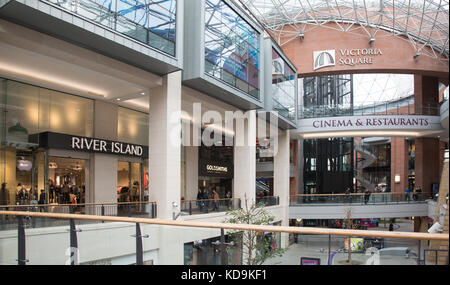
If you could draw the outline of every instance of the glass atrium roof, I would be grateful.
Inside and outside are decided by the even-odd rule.
[[[443,58],[448,63],[449,51],[449,0],[443,0],[321,0],[237,0],[246,9],[250,11],[266,28],[275,34],[284,38],[282,43],[278,37],[280,46],[293,39],[303,35],[307,38],[307,33],[317,27],[330,23],[336,23],[325,27],[360,35],[362,29],[369,39],[375,39],[383,33],[376,33],[381,29],[410,42],[415,49],[417,53],[439,59]],[[427,45],[431,49],[424,49]]]
[[[409,97],[414,95],[414,79],[413,75],[407,74],[353,74],[353,80],[354,104],[359,106],[383,103]]]

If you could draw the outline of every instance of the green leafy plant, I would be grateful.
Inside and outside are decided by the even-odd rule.
[[[245,265],[259,265],[268,259],[284,254],[285,250],[274,246],[274,239],[262,232],[253,230],[239,231],[232,230],[227,233],[234,244],[242,248],[243,258],[242,263]],[[269,225],[274,221],[275,217],[268,212],[263,203],[254,204],[253,202],[250,206],[246,197],[245,198],[244,207],[236,210],[231,210],[226,213],[229,218],[227,218],[222,222],[226,223],[230,223],[254,225]],[[233,247],[228,246],[227,251],[233,250]]]

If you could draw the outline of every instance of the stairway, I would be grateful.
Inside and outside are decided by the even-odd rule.
[[[268,185],[262,181],[258,181],[257,179],[256,184],[256,194],[257,196],[259,192],[262,191],[266,193],[269,193],[270,192],[270,188],[269,185]]]
[[[361,185],[373,192],[376,185],[370,181],[363,177],[363,169],[370,166],[377,161],[377,156],[370,152],[367,148],[363,147],[360,143],[355,142],[354,149],[356,150],[359,155],[360,153],[360,159],[359,157],[357,163],[357,167],[355,170],[355,177],[361,184]]]

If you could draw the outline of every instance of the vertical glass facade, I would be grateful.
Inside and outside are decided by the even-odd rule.
[[[55,196],[49,197],[46,182],[48,178],[54,182],[55,178],[69,177],[69,172],[73,172],[73,165],[68,165],[65,169],[69,169],[68,173],[55,175],[55,171],[61,169],[62,161],[49,160],[47,152],[36,144],[29,141],[30,135],[49,131],[73,135],[93,137],[94,101],[76,96],[11,80],[0,78],[0,108],[1,112],[0,121],[0,183],[6,183],[7,196],[9,204],[22,203],[26,204],[41,198],[41,193],[45,195],[43,200],[51,199],[56,202]],[[23,195],[19,195],[20,189],[24,190]]]
[[[343,193],[347,187],[353,188],[354,166],[354,145],[353,138],[330,138],[326,139],[313,139],[304,141],[304,188],[306,194],[335,193]],[[298,93],[303,93],[303,112],[299,112],[299,118],[329,116],[351,114],[353,104],[352,75],[334,75],[331,76],[304,78],[302,83],[303,91]]]
[[[304,184],[306,194],[339,193],[343,193],[347,187],[353,188],[353,138],[331,138],[327,139],[322,139],[304,140]]]
[[[157,49],[170,55],[175,56],[176,29],[176,12],[177,0],[164,0],[160,1],[148,0],[79,0],[75,1],[69,0],[49,0],[49,1],[77,14],[123,34]]]
[[[149,114],[121,107],[118,107],[118,141],[142,145],[148,146],[149,132]]]
[[[0,78],[0,85],[2,100],[2,142],[17,143],[29,143],[28,135],[49,131],[54,132],[81,136],[92,137],[93,133],[94,105],[94,101],[89,99],[27,84]]]
[[[239,89],[257,99],[260,98],[259,86],[260,56],[260,34],[254,29],[228,5],[224,1],[218,0],[205,0],[205,72]]]
[[[303,106],[299,106],[299,118],[316,117],[325,117],[352,114],[353,100],[353,91],[352,87],[353,77],[352,75],[335,75],[331,76],[317,77],[303,78]]]
[[[295,85],[296,75],[293,69],[289,67],[289,66],[278,53],[275,49],[272,49],[272,81],[273,103],[273,109],[279,113],[279,114],[288,119],[294,121],[296,113],[295,110],[296,99],[295,96]]]

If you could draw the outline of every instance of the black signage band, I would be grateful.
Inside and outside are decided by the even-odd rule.
[[[213,161],[203,159],[199,159],[199,176],[211,177],[226,178],[232,178],[234,177],[234,173],[233,166],[229,164],[223,162]]]
[[[91,152],[108,154],[132,156],[144,158],[148,158],[148,147],[146,146],[139,145],[121,142],[85,137],[68,135],[64,134],[50,132],[40,133],[41,134],[30,135],[30,141],[39,145],[39,147],[61,149],[77,151]]]

